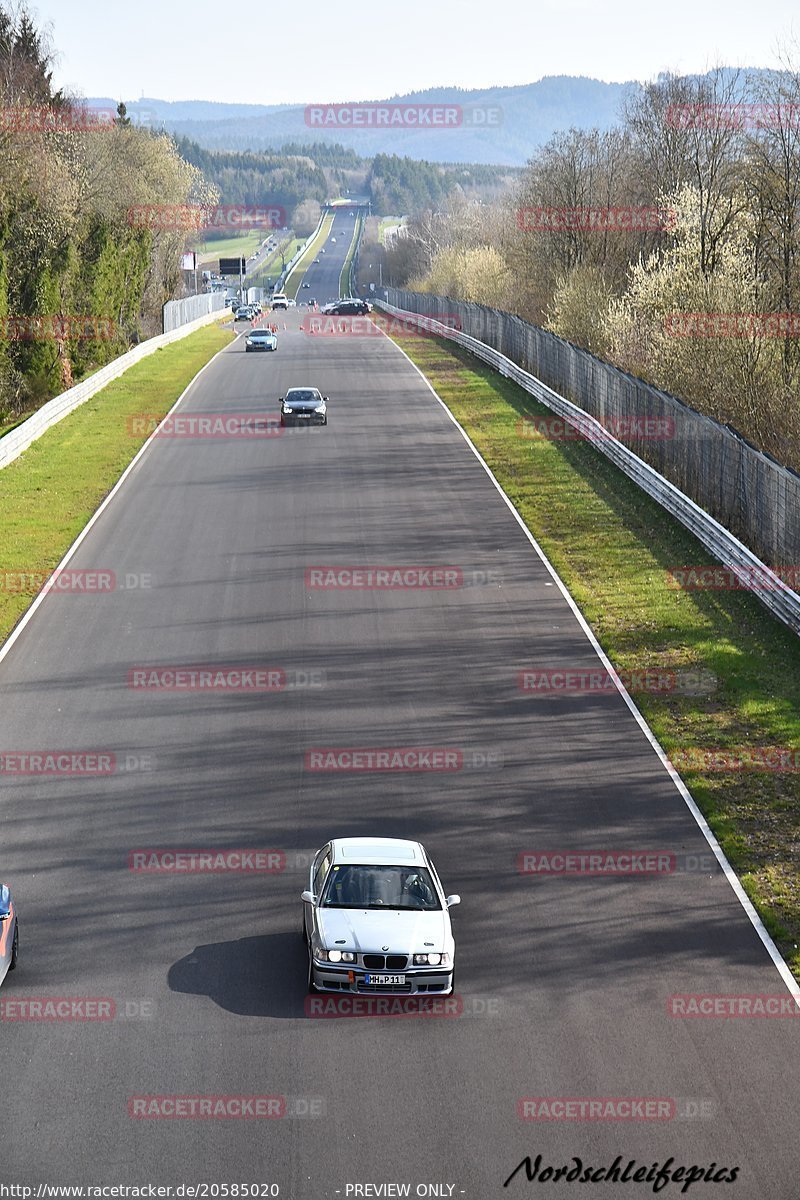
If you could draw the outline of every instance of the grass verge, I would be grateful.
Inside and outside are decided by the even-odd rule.
[[[35,597],[42,581],[50,574],[151,432],[156,419],[163,417],[200,368],[234,336],[215,322],[175,343],[158,350],[111,383],[41,437],[16,460],[0,471],[0,644],[4,640]],[[152,420],[132,420],[146,416]]]
[[[678,769],[792,971],[800,979],[800,717],[800,639],[781,626],[749,592],[676,590],[667,573],[674,566],[715,564],[703,546],[587,443],[555,441],[520,434],[522,417],[551,414],[524,391],[454,345],[428,337],[401,335],[395,339],[424,373],[475,444],[570,591],[648,723]],[[794,750],[794,770],[766,770],[752,752],[764,747]]]
[[[346,296],[353,295],[355,282],[351,277],[352,267],[358,245],[362,232],[362,218],[360,212],[355,221],[353,234],[339,278],[339,293]]]
[[[198,252],[198,269],[204,267],[221,257],[234,257],[241,256],[248,257],[259,248],[267,232],[258,229],[253,231],[231,235],[223,232],[212,234],[194,244],[193,248]]]
[[[314,258],[319,255],[319,250],[324,244],[330,234],[334,219],[334,213],[327,213],[324,218],[316,235],[310,243],[306,251],[291,270],[285,280],[284,291],[288,298],[296,298],[301,285],[306,268],[313,263]]]

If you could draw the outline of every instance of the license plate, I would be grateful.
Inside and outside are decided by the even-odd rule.
[[[370,985],[393,986],[400,986],[405,985],[406,979],[405,974],[373,974],[365,975],[365,983]]]

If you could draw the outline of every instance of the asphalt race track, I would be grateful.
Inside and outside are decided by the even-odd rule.
[[[517,673],[531,667],[594,669],[599,663],[579,623],[493,483],[419,375],[385,337],[309,337],[300,308],[282,315],[279,352],[247,355],[240,337],[201,375],[179,410],[182,415],[278,414],[277,399],[292,385],[315,384],[329,397],[329,426],[264,437],[166,437],[152,442],[68,564],[115,573],[112,591],[49,594],[0,664],[1,751],[96,751],[114,758],[114,770],[99,776],[2,775],[2,876],[14,889],[20,915],[21,963],[0,989],[4,1126],[1,1178],[20,1184],[273,1183],[285,1199],[404,1194],[352,1188],[408,1183],[411,1196],[584,1195],[565,1180],[548,1188],[511,1174],[526,1155],[550,1165],[664,1164],[739,1172],[734,1184],[693,1183],[689,1196],[787,1200],[797,1196],[797,1023],[789,1019],[677,1018],[667,1012],[672,994],[789,994],[652,746],[618,694],[530,695],[518,690]],[[456,1001],[435,1014],[318,1019],[306,1005],[306,956],[299,929],[310,854],[333,834],[417,837],[429,847],[447,892],[458,892]],[[586,850],[660,851],[678,868],[651,875],[524,875],[517,868],[521,853]],[[450,771],[313,771],[306,753],[325,748],[448,748],[458,765]],[[279,690],[149,690],[129,685],[133,669],[200,666],[283,671]],[[142,872],[131,855],[150,850],[273,850],[283,870]],[[447,568],[453,587],[316,588],[308,570],[329,566]],[[135,1097],[271,1097],[271,1119],[139,1117]],[[522,1119],[520,1101],[543,1098],[638,1098],[630,1119]],[[30,998],[93,998],[104,1020],[30,1020]],[[653,1184],[595,1183],[592,1197],[652,1195]],[[663,1198],[682,1194],[677,1181],[658,1191]]]

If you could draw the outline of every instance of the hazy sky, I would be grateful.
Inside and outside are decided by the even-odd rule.
[[[40,22],[50,22],[59,59],[55,82],[85,95],[137,100],[142,95],[168,100],[199,99],[267,103],[377,99],[438,84],[471,87],[528,83],[549,74],[587,75],[607,81],[653,78],[661,70],[698,71],[713,65],[775,66],[778,46],[800,41],[800,9],[796,0],[756,4],[751,0],[674,0],[667,4],[628,0],[426,0],[362,4],[340,0],[301,0],[301,4],[236,3],[231,0],[135,0],[30,0]]]

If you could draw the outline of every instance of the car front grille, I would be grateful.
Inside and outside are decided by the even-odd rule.
[[[360,981],[358,985],[358,993],[379,994],[390,995],[395,994],[410,993],[412,986],[410,982],[404,985],[392,986],[390,989],[383,985],[378,984],[374,985],[365,983]]]
[[[404,970],[408,961],[407,956],[403,955],[391,954],[387,956],[376,954],[363,954],[363,965],[368,968],[375,969]]]

